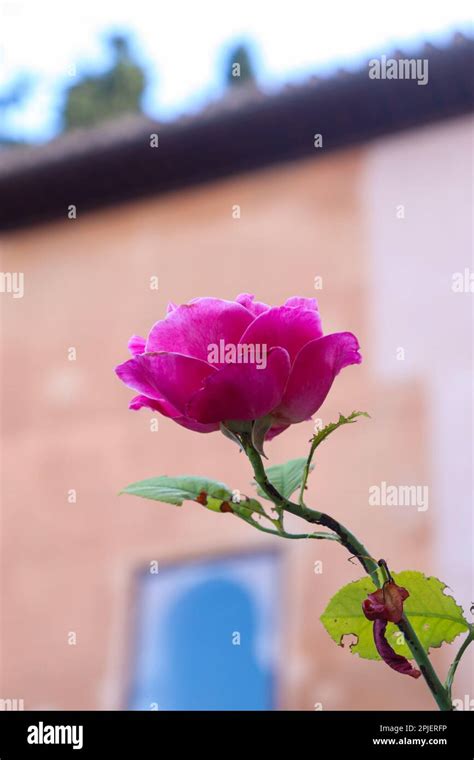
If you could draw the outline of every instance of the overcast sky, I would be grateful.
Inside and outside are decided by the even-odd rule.
[[[144,0],[0,0],[0,87],[20,73],[34,74],[35,87],[25,106],[12,113],[4,126],[11,132],[32,139],[45,139],[57,130],[57,109],[64,89],[71,80],[71,67],[77,66],[77,75],[106,68],[108,61],[104,39],[111,31],[125,31],[131,33],[137,58],[147,68],[149,82],[144,108],[150,113],[169,119],[177,113],[196,108],[209,97],[216,96],[222,86],[222,58],[227,46],[243,38],[254,44],[259,76],[263,85],[271,89],[286,81],[300,79],[315,71],[327,71],[337,65],[351,66],[373,54],[390,54],[403,40],[412,51],[420,40],[445,41],[455,29],[469,31],[471,0],[399,0],[395,2],[370,0],[292,0],[288,2],[273,0],[171,0],[164,2]]]

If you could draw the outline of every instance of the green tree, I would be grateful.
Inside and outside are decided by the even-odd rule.
[[[239,43],[230,50],[227,56],[225,67],[225,82],[228,87],[233,87],[256,82],[256,77],[251,54],[248,46],[243,43]]]
[[[107,71],[100,75],[83,77],[81,81],[69,88],[66,94],[62,117],[64,130],[92,126],[102,121],[128,113],[141,113],[141,101],[146,82],[144,71],[134,60],[130,52],[128,40],[124,37],[119,35],[110,37],[109,42],[113,52],[113,64]]]

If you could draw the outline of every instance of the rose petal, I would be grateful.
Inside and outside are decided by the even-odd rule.
[[[363,600],[362,606],[365,617],[369,620],[373,621],[379,619],[386,619],[385,614],[385,608],[383,598],[380,598],[383,590],[379,589],[372,594],[369,594],[367,598]]]
[[[397,623],[401,620],[403,613],[403,602],[408,598],[409,594],[407,590],[391,581],[384,584],[383,587],[368,595],[367,599],[363,601],[363,610],[366,617],[370,620],[380,619],[392,622]]]
[[[383,620],[375,620],[373,632],[375,645],[380,656],[387,665],[398,672],[418,679],[422,673],[417,669],[404,657],[396,653],[385,638],[385,634],[387,625],[387,621]]]
[[[195,432],[202,433],[207,433],[219,431],[219,424],[217,423],[204,424],[197,421],[189,418],[185,416],[183,416],[174,419],[174,422],[186,428]]]
[[[158,411],[162,415],[172,419],[181,416],[181,413],[171,404],[165,399],[152,399],[144,395],[138,395],[131,400],[129,404],[129,409],[134,410],[138,410],[142,408],[148,408],[154,411]]]
[[[278,418],[282,424],[300,422],[308,419],[317,411],[324,401],[330,389],[335,377],[341,369],[351,364],[359,364],[361,360],[358,341],[353,334],[346,332],[328,335],[308,343],[301,349],[294,362],[282,402],[274,412],[274,416]]]
[[[201,388],[205,379],[210,375],[218,371],[201,360],[179,354],[169,353],[148,353],[139,355],[117,367],[115,371],[118,376],[128,387],[149,398],[159,401],[165,399],[183,414],[187,402],[193,394]]]
[[[171,419],[178,424],[186,428],[196,432],[205,433],[214,432],[220,429],[218,424],[203,424],[190,419],[184,416],[164,399],[157,400],[148,398],[141,395],[134,398],[129,404],[129,408],[135,410],[146,407],[154,411],[158,411],[162,415]]]
[[[229,364],[204,380],[204,387],[193,396],[186,408],[187,416],[205,423],[233,420],[253,420],[265,415],[280,402],[290,370],[290,364],[287,352],[280,347],[268,351],[266,368],[260,368],[255,364]]]
[[[269,309],[254,320],[241,337],[240,343],[253,345],[258,344],[265,346],[269,349],[273,347],[282,347],[288,352],[292,364],[300,350],[309,342],[322,336],[321,322],[318,312],[306,309],[302,310],[287,306],[281,306]]]
[[[235,301],[243,306],[255,317],[259,316],[262,313],[269,310],[271,307],[263,302],[255,301],[255,296],[251,294],[243,293],[245,294],[240,294],[236,297]]]
[[[385,609],[386,619],[390,622],[398,623],[401,619],[403,615],[403,602],[409,595],[408,591],[393,582],[388,582],[383,585],[382,593]]]
[[[146,343],[145,339],[139,336],[135,335],[130,338],[128,344],[128,348],[133,357],[138,354],[144,353],[145,349],[145,343]]]
[[[289,426],[290,425],[285,425],[277,427],[273,427],[266,433],[265,440],[269,441],[279,435],[286,430]]]
[[[316,298],[307,298],[294,296],[288,299],[287,300],[284,305],[287,306],[302,309],[310,310],[314,311],[318,311],[318,304]]]
[[[156,323],[149,334],[146,346],[146,352],[152,352],[163,351],[183,354],[207,361],[211,346],[218,345],[221,340],[226,344],[237,344],[244,331],[254,318],[245,307],[237,303],[211,298],[201,298],[180,306],[169,312],[166,318]]]

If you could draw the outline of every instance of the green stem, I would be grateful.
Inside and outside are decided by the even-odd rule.
[[[300,506],[304,506],[304,494],[311,469],[311,465],[313,456],[315,451],[314,443],[311,447],[308,457],[305,464],[301,486],[300,488],[299,501]]]
[[[244,518],[243,519],[257,529],[263,532],[287,539],[327,539],[336,541],[340,541],[339,537],[335,534],[323,532],[294,534],[285,532],[287,531],[281,530],[282,531],[267,528],[251,518]]]
[[[246,453],[252,465],[256,481],[275,505],[286,511],[304,519],[308,522],[326,527],[338,535],[341,544],[360,562],[364,569],[371,577],[377,587],[381,586],[378,573],[379,567],[377,561],[370,556],[367,550],[349,530],[325,513],[310,509],[304,505],[296,504],[282,497],[268,479],[260,455],[252,445],[248,437],[243,434],[242,439]]]
[[[371,556],[366,548],[347,528],[329,515],[309,508],[302,504],[296,504],[283,497],[269,481],[261,458],[247,435],[243,433],[242,442],[253,469],[256,481],[260,487],[276,506],[299,517],[311,523],[322,525],[328,528],[339,536],[340,542],[352,555],[357,558],[367,573],[372,579],[376,587],[380,587],[379,566],[376,560]],[[406,642],[440,710],[449,711],[453,709],[448,690],[444,687],[433,668],[427,654],[409,620],[404,616],[398,625],[399,630],[403,633]]]
[[[354,423],[359,416],[370,417],[366,412],[354,411],[347,417],[344,417],[341,413],[339,416],[339,420],[335,423],[330,423],[317,433],[313,437],[308,457],[304,468],[302,481],[300,489],[299,502],[300,505],[304,505],[304,494],[308,478],[310,473],[312,460],[314,456],[315,452],[318,447],[330,434],[343,425]]]
[[[408,618],[404,615],[398,626],[404,637],[405,642],[409,648],[438,706],[441,711],[452,711],[453,708],[450,696],[446,688],[442,684],[433,667],[426,651],[421,643]]]
[[[474,625],[471,626],[468,634],[466,638],[463,642],[454,660],[449,669],[446,681],[445,686],[450,698],[451,698],[452,687],[454,676],[460,661],[465,651],[471,642],[474,641]]]

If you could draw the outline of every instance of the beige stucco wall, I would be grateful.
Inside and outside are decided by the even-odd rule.
[[[259,298],[275,305],[292,295],[318,296],[325,331],[351,330],[360,337],[364,362],[341,373],[319,415],[325,423],[352,409],[366,409],[373,417],[340,431],[323,446],[308,494],[308,502],[337,516],[362,537],[373,554],[385,557],[394,569],[415,568],[450,579],[436,537],[441,510],[395,512],[368,506],[368,486],[381,482],[434,485],[430,434],[433,411],[428,393],[428,368],[421,365],[415,373],[380,372],[379,305],[374,261],[388,261],[374,234],[374,204],[367,201],[367,187],[389,179],[370,164],[374,148],[367,147],[232,178],[226,181],[83,215],[79,207],[78,217],[1,236],[2,270],[25,272],[25,298],[1,294],[3,351],[2,380],[2,667],[1,696],[23,698],[27,708],[111,708],[122,707],[130,658],[134,570],[151,562],[277,545],[284,557],[285,579],[282,602],[286,620],[279,676],[279,699],[281,707],[311,709],[320,701],[324,709],[429,708],[433,705],[421,680],[404,679],[379,663],[362,661],[333,645],[318,619],[331,595],[343,584],[362,575],[357,563],[349,563],[345,551],[329,542],[286,542],[259,534],[227,514],[217,515],[191,504],[178,508],[116,495],[122,485],[154,474],[205,473],[249,493],[250,467],[232,444],[218,434],[199,437],[160,417],[158,433],[150,431],[150,413],[126,411],[131,393],[116,380],[112,368],[127,357],[126,341],[133,332],[144,334],[164,313],[167,301],[182,302],[203,294],[231,298],[243,291],[255,292]],[[302,423],[267,446],[273,463],[305,454],[312,423]],[[464,167],[454,166],[450,184],[463,182]],[[68,489],[77,489],[77,504],[68,503]],[[437,651],[434,658],[445,669],[447,656]],[[160,278],[158,292],[148,287],[152,276]],[[315,293],[314,277],[323,277],[323,289]],[[240,204],[241,219],[232,218],[233,205]],[[323,574],[313,573],[316,560],[323,561]],[[76,362],[67,360],[70,346],[77,350]],[[77,644],[68,644],[68,632],[76,632]],[[424,252],[429,282],[430,250]],[[431,183],[426,192],[439,192]]]

